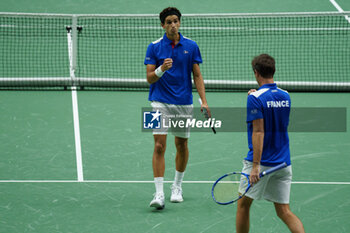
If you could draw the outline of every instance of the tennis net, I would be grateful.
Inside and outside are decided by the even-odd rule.
[[[256,84],[250,64],[253,57],[262,53],[268,53],[276,59],[277,70],[274,78],[279,86],[290,91],[350,91],[350,31],[349,12],[338,13],[334,12],[312,13],[206,14],[186,14],[182,16],[180,31],[183,35],[196,41],[200,48],[203,59],[201,70],[208,90],[222,91],[255,88]],[[162,37],[164,32],[161,26],[157,15],[77,15],[55,14],[0,13],[0,48],[1,54],[0,87],[68,87],[72,86],[83,87],[107,87],[127,89],[146,89],[150,86],[146,81],[146,70],[143,64],[148,44]]]

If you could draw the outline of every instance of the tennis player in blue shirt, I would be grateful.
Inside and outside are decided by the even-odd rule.
[[[177,8],[169,7],[163,10],[160,14],[161,25],[166,32],[163,37],[153,42],[148,46],[144,63],[147,67],[147,80],[150,84],[149,99],[154,111],[158,110],[163,118],[176,115],[188,116],[192,116],[193,103],[191,74],[193,73],[193,79],[199,95],[202,101],[201,109],[205,108],[210,116],[210,112],[205,95],[205,88],[203,79],[199,65],[202,61],[200,51],[195,41],[185,37],[179,33],[181,14]],[[156,192],[150,206],[159,209],[164,209],[164,195],[163,186],[165,167],[165,161],[164,156],[166,148],[166,141],[168,129],[164,127],[153,131],[154,139],[153,166],[154,179]],[[172,191],[170,201],[173,202],[182,202],[183,198],[181,186],[189,155],[188,146],[189,128],[182,129],[177,129],[172,131],[175,137],[176,154],[175,163],[176,167],[174,183],[171,187]]]
[[[267,54],[261,54],[253,59],[252,66],[255,76],[260,88],[258,90],[252,89],[248,92],[247,107],[247,115],[248,141],[249,151],[243,163],[243,172],[250,175],[250,183],[254,185],[237,203],[236,226],[237,233],[249,233],[249,213],[251,205],[254,200],[264,199],[273,202],[277,214],[293,233],[304,233],[304,228],[302,223],[298,217],[290,210],[289,201],[292,176],[288,134],[287,130],[289,122],[289,117],[291,104],[291,100],[288,92],[278,88],[274,81],[273,77],[275,72],[275,60]],[[265,177],[260,180],[259,173],[284,162],[287,163],[287,167]],[[247,184],[240,183],[240,193],[243,193]]]

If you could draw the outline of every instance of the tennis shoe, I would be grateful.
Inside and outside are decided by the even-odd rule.
[[[153,200],[150,203],[150,207],[154,207],[159,210],[163,209],[165,207],[164,194],[165,193],[155,193],[154,196]]]
[[[183,202],[182,188],[173,184],[171,187],[171,196],[170,201],[174,203],[179,203]]]

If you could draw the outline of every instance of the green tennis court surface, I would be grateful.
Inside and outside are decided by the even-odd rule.
[[[2,155],[0,159],[0,177],[1,181],[0,202],[1,232],[221,232],[234,232],[235,206],[220,206],[211,201],[211,182],[223,173],[241,169],[241,161],[247,151],[246,133],[192,133],[190,141],[190,159],[185,178],[184,191],[185,203],[173,204],[167,198],[165,210],[157,212],[148,207],[154,191],[152,180],[151,156],[153,148],[153,141],[151,133],[142,133],[139,120],[141,108],[148,105],[146,92],[78,92],[84,182],[77,182],[71,95],[69,91],[48,92],[34,91],[1,91],[0,96],[0,105],[6,109],[1,116],[1,140]],[[347,232],[350,228],[347,222],[350,205],[346,198],[350,193],[350,175],[348,171],[347,152],[350,148],[348,133],[290,133],[294,176],[291,195],[291,208],[303,221],[308,232]],[[263,201],[255,202],[252,212],[252,232],[289,232],[277,217],[271,204]],[[331,93],[321,94],[291,93],[295,107],[315,106],[320,107],[333,105],[349,108],[348,93]],[[207,93],[211,105],[219,107],[244,106],[246,93]],[[174,173],[175,150],[171,144],[174,137],[169,136],[166,157],[166,181],[171,181]],[[170,182],[165,185],[165,195],[170,198]],[[335,182],[347,182],[341,184]]]
[[[190,158],[183,185],[185,202],[178,204],[170,203],[170,187],[174,174],[175,149],[172,134],[168,138],[165,181],[166,208],[162,211],[155,211],[148,206],[154,192],[152,165],[153,138],[151,133],[141,132],[141,107],[149,107],[148,92],[118,91],[78,91],[78,111],[79,115],[82,169],[77,168],[76,139],[74,129],[76,125],[73,119],[72,91],[26,91],[0,91],[0,232],[8,233],[23,232],[160,232],[189,232],[235,232],[235,205],[219,206],[212,201],[210,192],[213,181],[226,172],[242,170],[242,160],[247,152],[247,136],[245,132],[223,133],[192,133],[189,143]],[[291,193],[291,209],[303,222],[307,232],[327,233],[331,232],[344,233],[350,232],[350,177],[348,156],[350,148],[350,132],[339,133],[310,133],[302,132],[290,133],[293,170],[293,181]],[[132,1],[127,3],[120,1],[68,1],[64,2],[35,0],[30,3],[21,1],[1,1],[1,11],[20,12],[90,14],[156,13],[174,2],[150,0],[146,2]],[[338,11],[329,0],[287,1],[249,1],[238,0],[233,3],[228,0],[192,2],[181,0],[174,4],[185,13],[293,12]],[[350,93],[291,93],[293,107],[345,107],[347,111],[347,125],[350,125]],[[251,233],[279,233],[290,232],[276,215],[272,204],[265,201],[255,201],[251,213]],[[68,59],[64,63],[52,64],[51,55],[67,58],[67,35],[65,31],[58,42],[62,49],[49,53],[50,46],[40,50],[18,46],[18,50],[25,50],[43,54],[41,62],[54,69],[41,70],[44,74],[53,71],[55,76],[69,76]],[[246,107],[246,92],[226,93],[209,92],[207,97],[211,107]],[[30,73],[32,66],[11,63],[19,76]],[[346,0],[336,0],[345,12],[350,10],[350,3]],[[343,72],[348,72],[350,68],[334,65]],[[33,43],[49,44],[37,38]],[[23,54],[23,61],[30,59],[29,54]],[[133,51],[138,56],[146,51]],[[83,182],[78,182],[78,175],[83,176]],[[13,47],[21,42],[11,41]],[[121,58],[109,55],[110,59]]]

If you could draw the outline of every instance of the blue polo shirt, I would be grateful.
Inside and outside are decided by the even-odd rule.
[[[289,139],[287,129],[288,128],[291,102],[288,92],[278,88],[275,83],[271,84],[266,84],[260,87],[258,91],[252,93],[248,96],[247,103],[247,118],[248,144],[249,150],[246,158],[245,159],[249,161],[253,161],[252,131],[253,131],[252,121],[258,119],[264,119],[264,136],[263,149],[261,161],[261,164],[265,166],[275,166],[284,162],[286,162],[289,166],[291,163],[290,158]]]
[[[172,68],[166,71],[158,81],[150,85],[149,97],[149,101],[157,101],[170,104],[181,105],[189,105],[193,103],[191,74],[193,68],[193,64],[198,64],[202,63],[200,51],[196,42],[183,36],[180,34],[180,42],[175,46],[172,45],[173,42],[167,38],[166,33],[164,36],[158,40],[153,42],[148,46],[144,63],[146,65],[151,64],[156,66],[156,68],[163,64],[164,59],[168,58],[172,58],[173,62]]]

